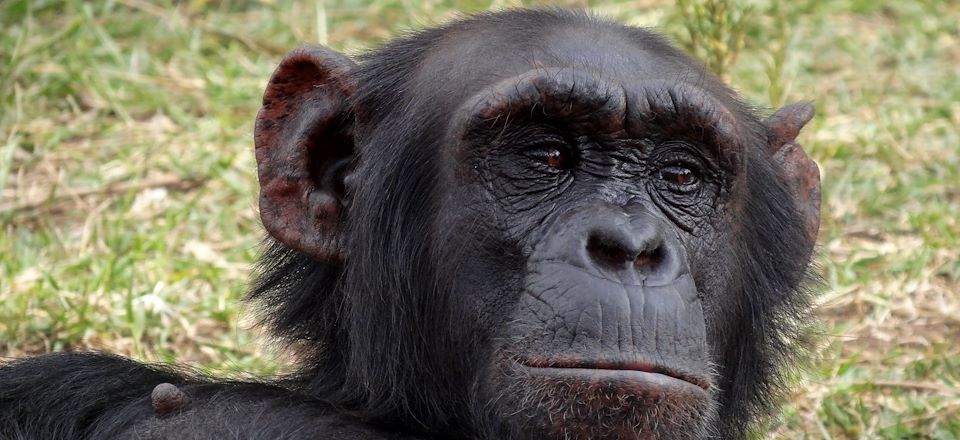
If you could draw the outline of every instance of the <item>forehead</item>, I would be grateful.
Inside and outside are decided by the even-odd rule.
[[[629,87],[631,83],[661,79],[702,84],[704,80],[703,70],[653,33],[583,17],[575,22],[546,22],[541,26],[518,29],[509,25],[456,29],[444,35],[421,61],[413,78],[412,91],[435,107],[452,108],[490,85],[535,69],[560,67],[581,70],[606,81]]]

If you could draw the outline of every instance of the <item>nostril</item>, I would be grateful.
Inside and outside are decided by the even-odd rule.
[[[668,257],[668,253],[658,240],[650,240],[646,242],[635,240],[631,240],[626,236],[595,231],[590,235],[586,244],[586,250],[592,260],[597,264],[604,267],[616,269],[626,269],[631,267],[641,273],[650,273],[656,271],[661,266],[665,264]]]
[[[666,253],[663,247],[657,247],[649,251],[641,252],[633,261],[633,265],[638,271],[645,272],[658,267],[662,264],[666,256]]]
[[[599,234],[592,234],[588,239],[587,246],[587,250],[591,258],[595,261],[603,265],[610,267],[622,267],[637,257],[637,252],[628,250],[628,247],[619,241]]]

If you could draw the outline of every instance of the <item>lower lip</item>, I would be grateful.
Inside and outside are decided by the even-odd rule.
[[[536,367],[520,364],[526,373],[544,377],[580,382],[585,385],[612,386],[628,392],[644,395],[650,397],[671,397],[675,398],[681,395],[688,395],[692,398],[701,399],[709,399],[709,392],[698,385],[673,377],[658,373],[628,370],[581,368]]]

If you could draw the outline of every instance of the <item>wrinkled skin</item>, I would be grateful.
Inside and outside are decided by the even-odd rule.
[[[782,364],[788,360],[807,301],[801,289],[819,226],[819,174],[795,139],[814,113],[809,103],[787,106],[763,122],[715,77],[653,33],[561,11],[513,11],[468,19],[399,40],[354,61],[323,47],[306,47],[289,54],[268,84],[255,132],[262,222],[276,242],[267,249],[251,298],[264,312],[264,323],[300,353],[301,371],[268,391],[221,389],[194,379],[163,376],[143,380],[147,393],[162,380],[190,404],[165,405],[163,418],[148,415],[97,428],[97,436],[119,426],[142,437],[219,432],[217,426],[265,412],[259,426],[285,418],[312,427],[288,436],[338,433],[346,438],[391,438],[392,434],[437,438],[622,439],[743,437],[752,421],[772,410]],[[285,398],[289,405],[279,409],[262,402]]]

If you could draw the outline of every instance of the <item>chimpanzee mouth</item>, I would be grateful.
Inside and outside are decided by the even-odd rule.
[[[519,359],[517,363],[526,368],[541,370],[550,374],[582,376],[599,375],[620,378],[624,380],[641,382],[645,384],[644,388],[651,387],[678,387],[685,388],[693,385],[707,392],[712,391],[712,379],[708,376],[685,373],[641,360],[629,361],[602,360],[559,359],[528,357]]]

